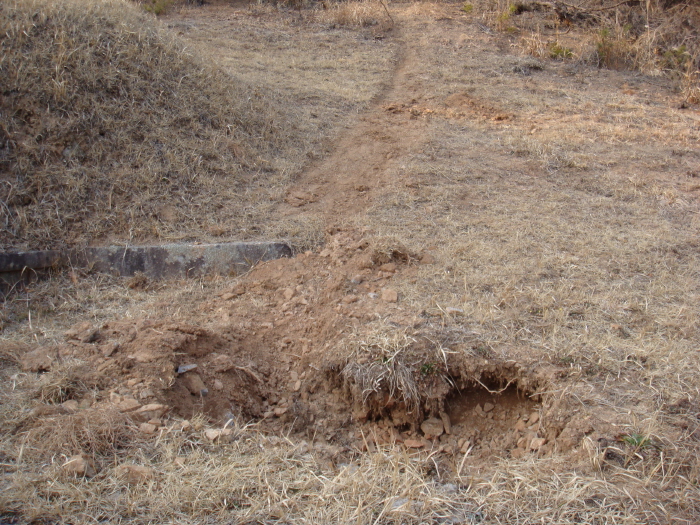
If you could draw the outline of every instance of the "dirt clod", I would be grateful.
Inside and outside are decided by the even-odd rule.
[[[96,474],[96,470],[88,458],[81,453],[70,458],[62,465],[62,469],[66,474],[83,477],[92,477]]]

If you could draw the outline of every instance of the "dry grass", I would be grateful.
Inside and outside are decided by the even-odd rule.
[[[382,4],[379,0],[362,0],[360,1],[336,2],[325,2],[323,10],[319,16],[320,20],[324,23],[342,27],[360,27],[375,26],[383,22],[387,23],[389,15]]]
[[[0,239],[3,249],[46,248],[108,239],[132,242],[147,239],[210,238],[214,235],[250,237],[257,204],[264,201],[265,189],[280,183],[305,159],[294,131],[292,112],[281,113],[281,105],[270,90],[227,75],[205,64],[132,3],[116,0],[87,2],[18,0],[2,3],[0,14],[1,83],[4,94],[2,138],[3,153],[0,176],[3,226]],[[286,157],[286,172],[276,164],[280,157]]]
[[[5,512],[21,512],[26,520],[71,518],[74,523],[127,518],[134,522],[203,523],[230,521],[238,523],[384,523],[388,524],[449,523],[539,523],[542,519],[559,523],[665,523],[671,511],[679,523],[691,523],[699,500],[693,482],[673,457],[652,456],[630,467],[603,463],[596,474],[568,472],[561,460],[496,461],[495,474],[487,476],[467,466],[458,473],[426,453],[407,454],[400,449],[384,448],[344,461],[329,448],[262,434],[249,427],[233,426],[230,440],[211,444],[199,431],[181,431],[176,424],[150,445],[121,448],[125,443],[113,443],[119,453],[110,459],[105,454],[93,479],[73,478],[62,473],[60,456],[36,473],[35,478],[20,478],[3,490],[0,501]],[[118,473],[120,465],[137,465],[148,468],[149,476],[130,482]],[[670,487],[681,487],[674,502],[668,500]],[[40,466],[25,459],[22,467],[29,470]],[[101,436],[105,445],[114,436]],[[591,461],[597,457],[597,450],[591,450]]]
[[[1,393],[3,476],[0,507],[24,519],[70,520],[75,523],[127,519],[133,522],[336,523],[697,523],[700,519],[698,440],[700,289],[698,283],[698,201],[695,192],[697,121],[673,105],[666,91],[630,73],[590,69],[582,62],[560,61],[543,64],[501,52],[490,34],[478,30],[468,33],[471,53],[450,53],[465,28],[445,24],[411,48],[415,62],[404,65],[413,83],[431,80],[429,102],[439,108],[450,94],[467,92],[471,99],[515,116],[503,123],[477,117],[425,119],[425,142],[383,167],[401,175],[381,191],[366,213],[347,219],[379,246],[404,246],[402,253],[433,253],[436,264],[417,265],[408,259],[406,278],[395,278],[401,312],[419,312],[446,333],[468,334],[469,340],[445,341],[445,349],[471,355],[475,347],[492,359],[523,363],[535,370],[554,366],[562,382],[553,394],[568,402],[575,419],[601,418],[615,427],[614,439],[608,443],[585,439],[577,453],[521,461],[493,457],[488,464],[472,464],[468,454],[446,463],[439,456],[381,447],[362,456],[340,455],[330,447],[263,435],[253,427],[235,426],[230,441],[210,443],[199,430],[183,432],[174,426],[150,443],[125,443],[102,432],[82,434],[91,421],[77,419],[53,442],[54,460],[30,446],[23,455],[9,431],[27,405],[21,391],[36,392],[35,378]],[[198,317],[194,305],[206,303],[219,283],[189,282],[176,290],[129,291],[121,282],[106,278],[104,282],[82,279],[47,282],[45,317],[21,315],[39,302],[33,295],[18,296],[7,338],[57,337],[60,325],[80,316],[100,321],[123,311],[124,316]],[[368,366],[347,370],[367,392],[386,379],[402,390],[402,375],[381,361],[403,356],[413,343],[408,332],[389,324],[362,323],[350,339],[359,361],[366,353]],[[93,449],[101,471],[91,479],[66,478],[60,470],[62,456]],[[155,476],[131,486],[115,470],[124,463],[149,466]],[[322,218],[309,215],[291,225],[316,224],[315,235],[320,236]],[[54,437],[39,425],[27,444]],[[381,131],[400,136],[402,121]],[[407,7],[427,14],[438,6]],[[414,373],[420,362],[404,361]],[[617,89],[630,83],[632,95]]]
[[[691,2],[666,2],[661,0],[633,3],[618,3],[599,0],[588,0],[570,5],[561,5],[557,11],[539,2],[504,0],[479,0],[466,3],[471,6],[469,14],[508,34],[519,35],[526,50],[533,55],[541,57],[577,59],[610,69],[636,69],[648,74],[668,76],[676,80],[687,101],[692,103],[693,95],[698,88],[697,73],[700,69],[700,36],[697,31],[700,9]]]

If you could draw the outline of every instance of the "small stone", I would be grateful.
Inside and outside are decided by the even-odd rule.
[[[62,467],[64,472],[71,475],[85,477],[91,477],[95,475],[95,470],[90,461],[82,454],[81,454],[70,457]]]
[[[109,398],[111,403],[115,404],[119,404],[123,400],[123,396],[115,392],[110,392]]]
[[[295,294],[295,290],[294,290],[291,288],[287,288],[283,290],[283,295],[286,301],[288,301],[292,299],[293,298]]]
[[[120,344],[116,342],[112,342],[114,343],[109,343],[101,347],[101,352],[104,357],[110,357],[115,354],[120,347]]]
[[[83,343],[91,343],[99,339],[99,330],[93,327],[89,321],[85,321],[75,325],[63,334],[66,340],[77,340]]]
[[[425,444],[422,440],[414,439],[409,438],[409,439],[404,440],[404,445],[409,448],[422,448],[426,445]]]
[[[117,476],[121,478],[126,478],[126,481],[130,484],[141,484],[155,477],[155,471],[151,468],[138,465],[120,465],[116,470]]]
[[[213,389],[219,391],[223,390],[224,386],[222,382],[220,380],[216,379],[213,383]]]
[[[421,429],[427,438],[438,437],[442,435],[444,431],[444,427],[443,423],[441,419],[433,418],[429,418],[424,421],[421,425]]]
[[[474,411],[475,415],[479,416],[483,415],[483,410],[481,405],[479,404],[478,403],[474,409]]]
[[[516,431],[520,432],[524,432],[526,428],[526,423],[521,418],[516,424],[514,428],[515,428]]]
[[[153,404],[148,404],[141,407],[135,411],[134,416],[137,419],[143,421],[148,421],[152,419],[156,419],[160,418],[168,411],[169,407],[165,405],[157,403],[151,403]]]
[[[530,414],[528,422],[529,425],[532,425],[538,422],[540,417],[538,412],[534,412]]]
[[[157,419],[152,419],[147,422],[148,423],[158,427],[162,426],[162,420],[155,418]]]
[[[452,433],[451,428],[451,423],[449,415],[445,412],[443,411],[441,412],[440,413],[440,417],[443,423],[445,433],[449,435]]]
[[[179,374],[183,374],[189,371],[196,369],[198,365],[193,363],[192,364],[188,364],[182,365],[178,367],[177,372]]]
[[[290,378],[292,382],[296,382],[299,378],[299,375],[297,371],[293,370],[290,373]]]
[[[264,413],[263,416],[264,419],[268,419],[274,416],[274,411],[268,411]]]
[[[140,399],[144,400],[149,398],[154,397],[154,393],[151,389],[147,388],[145,389],[139,393],[139,399]]]
[[[420,259],[421,264],[433,264],[435,263],[435,259],[432,255],[428,254],[423,254],[421,258]]]
[[[486,402],[483,407],[483,411],[487,413],[493,410],[495,406],[492,403]]]
[[[361,275],[356,275],[350,279],[351,283],[356,285],[360,284],[364,281],[364,277]]]
[[[378,299],[379,295],[377,293],[371,292],[369,294],[368,292],[368,297],[375,300]]]
[[[520,448],[515,448],[510,451],[511,457],[515,459],[519,459],[523,457],[524,456],[526,452],[524,449]]]
[[[157,429],[156,425],[154,425],[150,423],[142,423],[139,427],[139,429],[142,433],[150,435],[155,433]]]
[[[539,438],[539,437],[531,440],[529,446],[530,450],[536,451],[540,449],[546,443],[546,439],[544,438]]]
[[[135,378],[134,378],[127,380],[127,387],[132,387],[140,383],[140,380]]]
[[[79,409],[79,405],[78,401],[74,400],[68,400],[61,404],[61,406],[70,412],[75,412]]]
[[[284,407],[276,407],[273,411],[273,412],[276,417],[280,417],[285,414],[288,410],[288,408]]]
[[[49,371],[53,362],[58,356],[58,352],[55,347],[43,346],[24,354],[20,358],[20,364],[23,371],[34,372],[38,372]]]
[[[398,301],[398,293],[395,289],[385,288],[381,290],[381,298],[384,302],[394,303]]]
[[[221,436],[221,431],[216,429],[209,429],[205,431],[205,437],[211,441],[215,441],[217,439]]]
[[[208,390],[205,385],[199,374],[190,372],[183,375],[184,384],[189,391],[192,395],[201,396],[205,396],[208,394]]]
[[[381,271],[393,273],[396,272],[397,267],[395,263],[385,263],[387,264],[382,264],[379,269]]]
[[[350,294],[343,297],[342,302],[345,304],[350,304],[354,303],[358,301],[358,297],[354,294]]]
[[[464,440],[464,441],[460,447],[459,446],[461,454],[465,454],[468,452],[472,445],[470,440]]]
[[[121,402],[117,404],[117,409],[120,411],[125,413],[134,411],[141,407],[141,405],[136,399],[130,398],[124,398]]]
[[[301,386],[301,382],[302,381],[298,380],[294,383],[293,387],[293,391],[296,392],[297,392],[300,390]]]

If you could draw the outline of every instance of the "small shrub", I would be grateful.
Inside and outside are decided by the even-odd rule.
[[[149,12],[158,16],[166,13],[168,9],[172,6],[174,0],[150,0],[144,4],[144,9]]]
[[[606,67],[612,69],[624,69],[631,66],[633,55],[630,42],[625,33],[623,28],[618,28],[618,31],[613,31],[607,28],[603,28],[598,33],[596,41],[596,58],[599,67]]]
[[[631,434],[623,435],[620,439],[628,445],[637,449],[644,449],[651,445],[651,441],[649,437],[639,433],[633,433]]]
[[[470,14],[473,12],[474,8],[473,4],[469,3],[464,3],[461,9],[464,12],[468,14]]]
[[[557,42],[553,42],[548,45],[548,50],[550,58],[558,60],[569,59],[573,57],[573,51],[569,48],[562,46]]]
[[[691,57],[687,50],[686,44],[681,46],[667,50],[663,56],[663,65],[666,69],[677,70],[685,70],[689,62],[691,62]]]

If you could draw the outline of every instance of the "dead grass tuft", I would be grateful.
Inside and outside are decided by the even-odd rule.
[[[18,459],[31,465],[61,455],[68,457],[83,453],[95,460],[110,461],[117,455],[123,455],[126,449],[136,444],[136,427],[130,424],[127,416],[115,410],[87,409],[73,414],[41,417],[32,422],[26,422],[23,432],[21,455]]]
[[[85,365],[80,363],[64,362],[57,366],[52,366],[51,372],[42,375],[39,379],[33,395],[34,398],[38,399],[43,403],[55,405],[63,403],[66,401],[78,398],[89,390],[89,385],[82,379],[89,374],[89,368]]]
[[[377,25],[385,21],[388,17],[387,13],[379,0],[352,0],[354,1],[322,2],[323,9],[320,13],[320,20],[325,23],[341,27],[365,27]]]
[[[356,346],[340,375],[350,386],[355,398],[366,404],[370,396],[386,391],[392,398],[403,400],[411,412],[417,407],[420,400],[419,388],[415,378],[420,367],[420,362],[413,362],[416,356],[410,356],[408,351],[416,341],[406,330],[400,330],[381,324],[373,330],[366,331],[351,339],[349,344]]]

